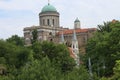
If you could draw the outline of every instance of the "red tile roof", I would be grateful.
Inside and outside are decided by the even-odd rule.
[[[90,30],[94,30],[95,32],[96,28],[89,28],[87,29],[75,29],[75,32],[78,33],[85,33],[89,31]],[[74,29],[68,29],[70,30],[65,30],[64,29],[63,34],[73,34]],[[58,35],[61,35],[62,33],[62,31],[58,32]]]

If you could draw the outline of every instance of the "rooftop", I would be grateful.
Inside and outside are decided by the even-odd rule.
[[[85,33],[91,30],[97,31],[96,30],[96,28],[89,28],[87,29],[75,29],[76,34],[77,33]],[[63,34],[73,34],[74,30],[74,29],[70,29],[69,30],[65,30],[64,29]],[[58,35],[61,35],[62,33],[62,31],[58,32]]]
[[[57,12],[56,8],[52,5],[48,3],[48,4],[43,7],[41,11],[42,12]]]

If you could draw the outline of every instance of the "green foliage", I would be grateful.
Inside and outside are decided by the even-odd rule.
[[[33,44],[31,48],[32,49],[34,53],[33,56],[35,59],[39,59],[39,60],[43,58],[44,56],[45,58],[45,55],[42,50],[42,47],[40,42],[37,42],[33,43]]]
[[[85,68],[81,66],[80,68],[76,68],[72,71],[66,74],[62,74],[58,69],[54,68],[50,60],[48,60],[50,59],[46,57],[44,58],[40,61],[36,60],[31,63],[26,65],[22,70],[22,72],[19,76],[18,74],[17,80],[87,80],[89,79],[89,75]]]
[[[33,50],[34,54],[33,53],[34,59],[42,60],[41,59],[47,56],[54,65],[56,68],[61,68],[59,69],[63,72],[66,72],[72,70],[75,65],[75,62],[73,58],[71,58],[67,47],[64,45],[59,44],[55,44],[51,42],[47,42],[39,43],[41,42],[36,42],[32,45],[31,49]]]
[[[73,58],[71,58],[67,47],[65,45],[61,44],[55,44],[51,42],[46,42],[46,41],[42,43],[38,42],[36,42],[32,45],[31,49],[33,50],[34,54],[33,53],[34,58],[40,60],[45,57],[47,56],[50,60],[54,66],[58,66],[55,68],[59,68],[62,72],[67,72],[71,70],[72,70],[75,65],[75,62]]]
[[[75,68],[72,72],[68,73],[68,75],[67,75],[65,80],[89,80],[90,77],[89,74],[83,66],[81,65],[79,68]]]
[[[103,77],[99,80],[120,80],[120,60],[117,60],[115,65],[113,69],[114,73],[114,75],[113,76],[108,78]]]
[[[38,41],[38,34],[37,29],[34,29],[32,32],[32,39],[31,40],[32,44]]]
[[[109,76],[113,75],[113,70],[112,70],[115,64],[115,61],[119,59],[120,59],[119,55],[120,57],[120,22],[118,21],[115,23],[110,22],[104,23],[105,24],[98,27],[101,29],[98,29],[98,32],[96,32],[95,36],[89,40],[86,48],[86,53],[87,51],[86,58],[86,63],[89,56],[90,57],[91,57],[92,64],[92,68],[94,72],[98,73],[99,76]],[[88,64],[87,62],[86,64]]]
[[[3,76],[0,76],[0,80],[84,80],[89,79],[89,74],[87,70],[83,67],[82,66],[78,68],[75,67],[75,62],[73,58],[71,58],[67,47],[65,45],[61,44],[55,44],[51,42],[43,42],[43,43],[36,41],[31,45],[33,46],[26,47],[14,44],[7,41],[0,40],[0,62],[5,68],[7,72],[7,74]],[[15,40],[10,40],[13,41]]]
[[[25,63],[33,60],[33,58],[32,54],[33,54],[29,49],[25,48],[23,49],[22,47],[17,53],[16,58],[17,58],[16,62],[19,62],[15,64],[17,64],[16,67],[19,68],[20,66],[24,66],[24,64],[27,64]]]
[[[104,22],[104,24],[102,25],[98,25],[98,32],[102,32],[100,33],[105,32],[111,32],[112,28],[111,30],[111,24],[110,26],[111,22]]]
[[[12,70],[17,68],[18,69],[22,66],[27,62],[31,60],[32,60],[32,55],[31,57],[32,53],[29,49],[28,49],[24,47],[22,48],[23,47],[19,47],[10,43],[4,41],[0,41],[0,60],[1,64],[7,65],[6,66],[6,67],[8,71],[6,71],[10,73],[11,71]]]
[[[4,57],[0,57],[0,64],[6,64],[6,59]]]
[[[54,65],[55,66],[60,67],[61,71],[63,72],[67,72],[71,70],[72,70],[75,65],[75,60],[74,62],[73,58],[71,58],[67,47],[65,45],[61,44],[55,44],[51,42],[43,42],[42,45],[42,50],[45,55],[48,56],[48,57],[52,62]]]
[[[17,48],[13,45],[9,43],[7,43],[4,41],[0,41],[0,57],[4,60],[4,64],[8,64],[12,61],[13,57],[15,57],[16,54],[14,54],[16,49]],[[7,60],[7,61],[6,62],[6,60]],[[14,62],[13,61],[13,63],[14,63]]]
[[[103,77],[99,80],[111,80],[111,79],[104,77]]]
[[[46,57],[44,58],[40,61],[36,60],[29,64],[26,64],[26,65],[22,70],[21,76],[20,74],[17,78],[17,80],[56,80],[57,78],[56,73],[58,76],[59,72],[55,72],[57,71],[52,67],[50,60]]]
[[[22,38],[17,35],[13,35],[13,36],[7,39],[6,41],[15,45],[19,46],[23,46],[24,45],[24,41],[23,38]]]
[[[0,80],[11,80],[9,77],[5,76],[0,76]]]
[[[111,78],[114,80],[120,80],[120,60],[117,60],[114,68],[113,67],[114,72],[114,76]]]

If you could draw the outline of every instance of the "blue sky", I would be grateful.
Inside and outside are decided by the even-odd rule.
[[[104,20],[105,21],[110,21],[113,19],[115,19],[120,20],[120,9],[119,11],[120,5],[120,0],[72,0],[74,1],[70,0],[50,0],[50,4],[54,5],[60,14],[60,25],[66,27],[73,28],[74,22],[77,16],[80,19],[81,23],[81,27],[84,28],[89,28],[94,27],[96,28],[98,24],[102,24]],[[47,4],[48,0],[0,0],[0,40],[1,38],[5,39],[11,36],[12,35],[16,34],[20,36],[23,36],[23,29],[24,27],[28,27],[34,25],[39,25],[38,16],[38,15],[43,7],[44,6]]]

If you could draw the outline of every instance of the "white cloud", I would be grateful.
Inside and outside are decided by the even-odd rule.
[[[120,19],[120,10],[119,12],[120,4],[119,6],[120,0],[76,0],[72,1],[64,0],[50,0],[50,3],[54,5],[60,13],[60,21],[62,26],[71,27],[71,28],[73,27],[73,23],[76,17],[77,17],[80,19],[82,27],[95,27],[99,24],[102,24],[103,21],[108,21],[114,19]],[[25,26],[39,25],[38,24],[38,14],[41,10],[43,6],[47,4],[47,0],[0,0],[0,10],[6,11],[6,14],[4,14],[4,16],[8,16],[7,14],[13,14],[7,18],[4,18],[3,15],[0,15],[0,38],[6,38],[11,35],[16,33],[17,34],[22,36],[23,32],[22,31]],[[24,15],[24,11],[26,11],[31,12],[27,14],[26,12]],[[17,12],[21,12],[18,16],[18,13]],[[10,13],[11,12],[13,13]]]

